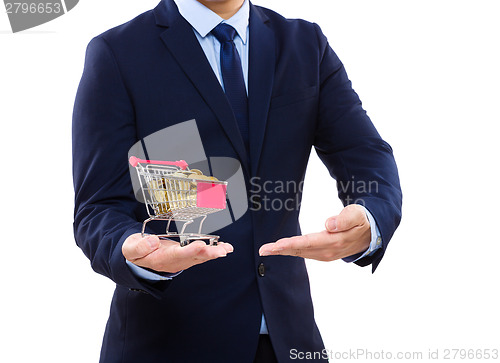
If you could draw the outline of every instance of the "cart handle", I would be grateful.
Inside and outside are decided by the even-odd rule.
[[[140,159],[134,156],[130,156],[129,163],[134,167],[136,167],[138,163],[149,164],[170,165],[177,166],[184,170],[188,167],[188,163],[186,161],[182,160],[173,162],[171,161],[166,161],[148,160]]]

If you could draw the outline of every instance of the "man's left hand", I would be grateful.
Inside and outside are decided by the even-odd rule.
[[[369,248],[371,237],[370,225],[364,209],[361,205],[352,204],[344,208],[339,215],[328,218],[325,224],[326,230],[321,232],[281,239],[273,243],[264,244],[259,251],[260,256],[279,255],[285,255],[296,256],[323,261],[331,261],[347,257],[365,251]]]

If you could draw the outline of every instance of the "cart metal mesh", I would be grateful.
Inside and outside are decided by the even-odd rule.
[[[184,161],[175,162],[143,160],[131,157],[130,162],[136,169],[149,217],[143,224],[143,235],[148,222],[154,220],[168,220],[166,234],[161,236],[180,238],[181,245],[185,245],[196,239],[208,239],[211,244],[216,244],[219,236],[206,235],[201,233],[203,222],[208,214],[220,211],[226,208],[226,198],[227,182],[214,180],[203,180],[197,178],[209,178],[204,176],[195,176]],[[185,233],[186,226],[201,216],[198,233]],[[170,221],[177,221],[184,222],[182,229],[179,233],[169,232]]]

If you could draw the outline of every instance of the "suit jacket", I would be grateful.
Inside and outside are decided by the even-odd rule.
[[[170,281],[150,282],[140,279],[129,270],[121,251],[122,242],[131,234],[139,232],[146,215],[144,206],[135,199],[131,184],[127,160],[130,146],[154,132],[190,119],[196,120],[206,154],[210,157],[223,156],[240,160],[246,180],[256,176],[263,181],[292,181],[299,184],[303,179],[312,146],[338,183],[356,180],[377,182],[377,190],[339,190],[339,196],[344,202],[360,200],[376,219],[383,239],[383,248],[356,263],[362,266],[371,265],[375,271],[401,218],[401,195],[397,170],[391,148],[379,135],[363,109],[338,58],[317,25],[300,20],[288,20],[267,9],[251,5],[250,16],[249,94],[250,150],[246,151],[230,106],[190,26],[181,16],[173,0],[164,0],[154,9],[93,39],[88,46],[83,76],[77,93],[73,122],[73,144],[75,203],[74,229],[76,242],[90,260],[93,269],[116,283],[101,353],[101,362],[252,362],[258,342],[261,315],[264,311],[273,346],[280,362],[290,361],[290,349],[307,352],[322,351],[323,343],[315,322],[306,267],[303,258],[281,256],[259,257],[258,250],[261,244],[301,233],[298,221],[299,210],[249,211],[240,219],[217,232],[223,241],[232,242],[236,251],[225,258],[192,267]],[[266,196],[284,199],[297,196],[294,191]]]

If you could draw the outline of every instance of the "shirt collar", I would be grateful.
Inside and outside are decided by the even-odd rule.
[[[227,20],[224,19],[200,3],[196,0],[174,0],[178,8],[180,13],[201,36],[205,37],[218,25],[223,22],[233,26],[245,45],[247,41],[247,30],[249,22],[249,12],[250,8],[249,4],[249,0],[245,0],[242,6],[237,13]]]

